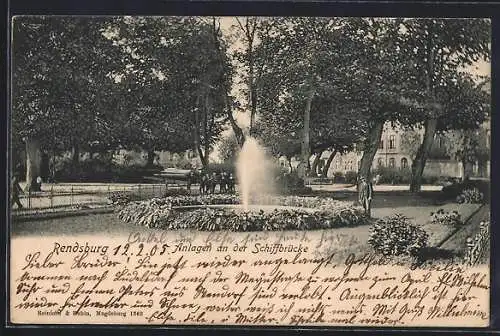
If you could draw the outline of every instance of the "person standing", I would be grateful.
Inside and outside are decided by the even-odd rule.
[[[224,170],[221,174],[220,192],[222,193],[226,193],[227,191],[227,179],[228,177],[226,172]]]
[[[202,172],[199,176],[200,181],[199,182],[199,192],[201,195],[205,194],[206,190],[206,186],[207,180],[206,175],[203,173]]]
[[[215,194],[215,192],[217,184],[221,185],[220,184],[220,177],[218,173],[217,172],[213,172],[212,176],[211,191],[212,194]]]
[[[12,178],[11,189],[11,200],[12,208],[15,203],[17,205],[18,209],[22,209],[23,207],[22,203],[20,201],[19,197],[20,193],[23,193],[22,189],[19,184],[19,180],[15,174]]]
[[[235,191],[235,180],[233,174],[234,173],[230,173],[228,179],[228,186],[229,192],[234,193]]]
[[[360,179],[358,187],[359,188],[358,195],[358,199],[359,203],[363,206],[365,214],[370,218],[371,216],[371,204],[373,197],[373,186],[372,182],[368,180],[363,176]]]
[[[41,188],[43,181],[41,177],[42,176],[38,176],[36,179],[36,183],[37,191],[42,191]]]

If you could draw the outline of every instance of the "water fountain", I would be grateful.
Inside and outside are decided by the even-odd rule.
[[[265,195],[272,195],[275,191],[274,176],[273,172],[274,168],[273,163],[267,156],[265,150],[255,138],[248,136],[238,155],[236,167],[239,185],[239,191],[242,205],[245,211],[249,209],[252,199]]]
[[[204,231],[223,230],[235,231],[309,229],[341,226],[346,225],[354,225],[364,222],[361,211],[346,202],[330,199],[311,198],[298,196],[288,196],[278,195],[275,180],[276,167],[274,161],[268,156],[264,147],[255,139],[248,136],[238,155],[236,164],[238,185],[238,195],[227,195],[175,196],[130,204],[120,210],[119,217],[127,222],[132,222],[138,225],[152,227],[164,227],[170,229],[196,229]]]

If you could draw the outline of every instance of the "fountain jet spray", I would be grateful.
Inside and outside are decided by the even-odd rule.
[[[264,148],[258,142],[255,138],[248,136],[245,141],[243,146],[239,152],[236,166],[238,178],[240,197],[244,210],[248,210],[249,206],[252,202],[252,198],[267,195],[274,194],[275,190],[274,175],[274,164],[267,156]]]

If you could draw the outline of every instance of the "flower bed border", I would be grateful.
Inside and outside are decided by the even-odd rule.
[[[231,205],[240,204],[239,197],[232,195],[207,195],[205,196],[176,196],[139,202],[132,202],[117,207],[118,216],[121,220],[141,226],[172,229],[196,229],[206,231],[228,230],[233,231],[286,230],[304,230],[323,229],[355,226],[365,224],[367,220],[362,209],[349,202],[325,198],[297,196],[269,196],[256,201],[255,204],[272,204],[278,206],[289,206],[297,209],[275,209],[269,212],[265,212],[258,209],[240,212],[229,209],[202,209],[185,212],[182,207],[200,207],[212,205]],[[314,208],[314,212],[309,211]]]

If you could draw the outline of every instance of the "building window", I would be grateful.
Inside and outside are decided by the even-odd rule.
[[[401,161],[401,168],[405,169],[408,168],[408,162],[407,158],[402,158]]]
[[[394,158],[390,158],[389,161],[389,166],[390,168],[394,168],[395,166],[395,160]]]
[[[384,149],[384,141],[382,140],[380,140],[379,145],[379,149]]]
[[[378,167],[382,167],[383,166],[383,162],[382,158],[378,158],[377,163]]]
[[[397,148],[395,146],[395,135],[390,135],[389,140],[389,149],[393,149]]]

